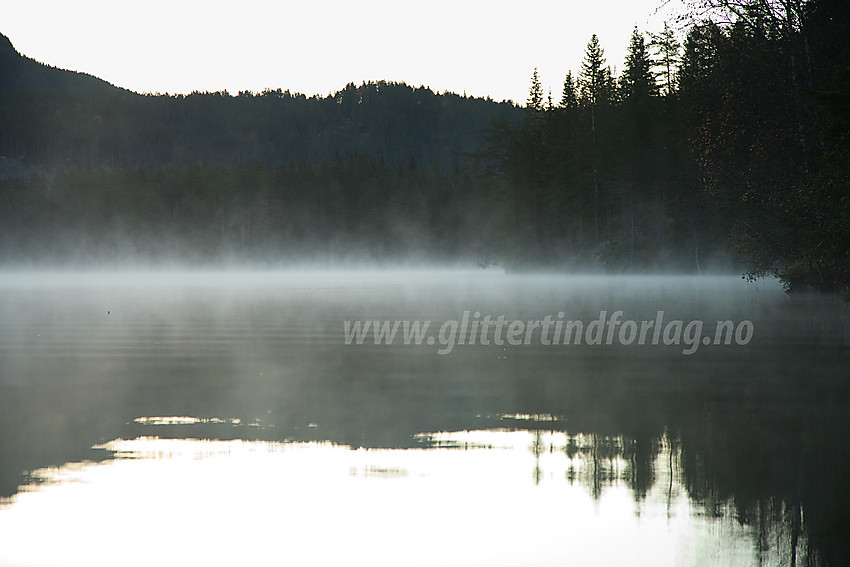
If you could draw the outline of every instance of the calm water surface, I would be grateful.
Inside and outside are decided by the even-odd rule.
[[[787,296],[775,281],[749,283],[736,277],[610,277],[522,276],[472,272],[0,274],[0,566],[309,564],[314,565],[838,565],[847,563],[850,444],[850,309],[834,296]],[[704,322],[696,344],[670,326],[670,344],[638,344],[614,326],[611,344],[544,344],[538,329],[519,344],[484,344],[459,326],[450,354],[440,355],[443,322],[503,317],[510,321],[581,321],[589,327],[604,312],[638,324],[663,316],[663,321]],[[345,344],[344,321],[430,321],[433,344],[404,345],[400,333],[394,344]],[[742,340],[713,344],[716,321],[732,321]]]

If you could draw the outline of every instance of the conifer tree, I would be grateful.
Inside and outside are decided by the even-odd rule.
[[[533,71],[527,104],[527,108],[532,110],[539,111],[543,109],[543,93],[540,81],[537,67],[535,67]]]
[[[677,89],[677,83],[676,78],[678,66],[681,60],[680,55],[681,44],[677,40],[673,31],[665,21],[663,31],[658,34],[650,34],[651,39],[649,47],[654,48],[657,59],[653,65],[660,69],[659,75],[662,80],[663,96],[671,96]]]
[[[582,105],[594,107],[598,105],[603,87],[604,75],[603,77],[605,63],[604,52],[599,43],[597,35],[593,34],[587,46],[584,60],[579,78],[579,88]]]
[[[560,104],[562,108],[574,108],[578,106],[578,98],[575,81],[570,70],[566,76],[564,83],[561,101]]]
[[[651,68],[652,64],[649,57],[643,35],[634,27],[626,59],[624,72],[620,80],[620,86],[625,100],[641,100],[657,94],[658,90]]]

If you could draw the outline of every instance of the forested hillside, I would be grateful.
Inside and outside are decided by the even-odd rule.
[[[48,67],[18,54],[5,36],[0,36],[0,126],[2,133],[1,155],[49,168],[151,169],[166,164],[217,164],[233,169],[261,165],[268,167],[298,163],[319,164],[358,155],[374,156],[392,164],[406,165],[411,161],[450,172],[467,164],[456,152],[475,149],[493,118],[501,113],[516,115],[519,109],[512,104],[466,97],[382,81],[348,85],[334,95],[310,97],[277,89],[257,93],[243,92],[234,97],[224,92],[179,95],[141,95],[114,87],[94,77]]]
[[[566,76],[561,94],[545,96],[535,69],[525,107],[381,81],[347,86],[333,95],[308,97],[279,90],[239,94],[143,95],[118,89],[92,77],[50,68],[19,55],[4,37],[0,43],[0,125],[3,160],[0,185],[0,253],[6,264],[260,261],[274,266],[294,262],[378,261],[499,262],[511,269],[642,271],[671,269],[690,273],[721,269],[757,275],[775,272],[795,288],[846,289],[850,280],[850,150],[850,94],[849,1],[843,0],[772,2],[712,0],[691,3],[690,24],[652,36],[635,29],[626,54],[607,54],[595,35],[590,36],[582,67]]]
[[[650,38],[635,29],[619,76],[615,76],[595,35],[588,44],[583,64],[575,76],[568,74],[559,100],[545,99],[535,70],[522,125],[498,125],[487,155],[507,200],[513,227],[522,238],[512,240],[516,257],[541,261],[583,258],[588,262],[628,268],[669,265],[686,266],[697,272],[723,248],[734,251],[742,271],[751,275],[778,274],[793,288],[846,289],[850,280],[850,45],[850,2],[843,0],[768,2],[710,0],[691,3],[694,19],[681,43],[670,29]]]
[[[519,106],[379,81],[347,86],[333,95],[308,97],[279,90],[231,95],[221,92],[184,95],[142,95],[113,87],[94,77],[51,68],[19,55],[4,36],[0,44],[0,122],[3,160],[0,185],[0,251],[6,263],[74,265],[172,261],[198,263],[233,261],[265,263],[359,261],[471,261],[498,253],[490,239],[499,227],[483,217],[495,205],[488,196],[478,195],[483,183],[468,154],[480,149],[495,117],[517,123],[523,114]]]

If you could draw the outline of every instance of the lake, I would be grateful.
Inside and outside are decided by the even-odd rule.
[[[739,277],[506,275],[498,271],[276,272],[5,273],[0,282],[0,566],[309,564],[314,565],[836,565],[850,555],[847,474],[850,461],[850,308],[831,295],[787,295],[775,280],[745,281]]]

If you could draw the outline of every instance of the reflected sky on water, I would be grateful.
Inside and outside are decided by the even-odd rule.
[[[440,432],[421,436],[429,449],[356,449],[327,442],[287,443],[258,441],[139,438],[114,440],[97,447],[113,453],[113,459],[40,469],[31,474],[39,482],[24,486],[0,512],[0,532],[17,535],[0,549],[3,565],[105,565],[114,563],[148,565],[152,563],[225,565],[246,561],[323,564],[488,565],[577,563],[655,565],[754,564],[751,531],[728,518],[709,518],[689,501],[676,472],[638,502],[624,480],[629,464],[621,455],[593,462],[593,436],[519,430]],[[605,469],[604,491],[594,497],[586,481],[597,466]],[[656,458],[659,470],[671,460],[670,447],[663,448]],[[570,455],[569,446],[578,444],[580,450]],[[50,546],[42,544],[49,533]]]
[[[848,554],[846,513],[850,423],[850,318],[846,304],[831,296],[787,296],[775,281],[747,282],[735,277],[522,276],[448,272],[96,274],[0,274],[0,565],[166,564],[305,563],[316,565],[516,565],[521,564],[746,565],[837,564]],[[640,321],[663,310],[670,319],[752,321],[755,335],[746,345],[703,345],[687,356],[679,345],[458,345],[444,357],[431,345],[344,345],[343,320],[449,320],[474,311],[528,322],[564,311],[565,318],[592,321],[605,309]]]

